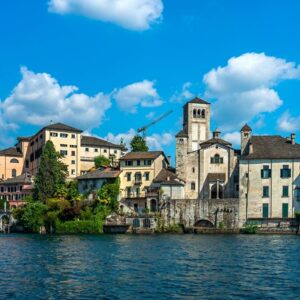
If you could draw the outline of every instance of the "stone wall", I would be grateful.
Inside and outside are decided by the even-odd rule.
[[[187,227],[193,227],[198,221],[202,220],[206,220],[210,222],[213,226],[218,228],[224,226],[224,228],[229,229],[238,228],[238,222],[239,200],[234,198],[230,198],[226,199],[192,199],[170,200],[163,205],[161,211],[162,216],[165,220],[166,224],[180,223]]]

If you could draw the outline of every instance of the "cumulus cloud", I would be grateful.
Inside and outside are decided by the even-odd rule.
[[[292,117],[288,111],[284,112],[281,117],[277,120],[277,124],[278,128],[282,131],[288,132],[292,132],[300,130],[300,116],[296,117]]]
[[[190,90],[192,83],[191,82],[187,82],[185,83],[184,83],[180,92],[176,91],[171,98],[171,102],[177,102],[181,103],[191,99],[194,95]]]
[[[155,133],[146,137],[146,141],[148,146],[150,150],[159,150],[163,149],[164,146],[167,146],[171,144],[174,140],[174,135],[170,133],[166,133],[158,134]],[[128,132],[116,134],[116,135],[109,133],[107,135],[104,139],[105,139],[113,143],[119,144],[122,138],[126,144],[129,149],[130,147],[130,142],[132,139],[137,133],[134,129],[130,129]]]
[[[111,104],[110,97],[100,92],[94,96],[89,96],[85,94],[77,92],[78,88],[75,86],[61,86],[56,79],[49,74],[45,73],[35,73],[22,66],[21,70],[22,78],[13,90],[10,96],[3,101],[2,105],[3,120],[9,124],[16,124],[14,125],[24,124],[43,125],[48,124],[51,120],[54,122],[64,122],[83,129],[91,129],[99,126],[103,120],[106,110],[110,108]]]
[[[240,145],[241,139],[241,135],[239,131],[235,131],[233,132],[229,132],[223,135],[223,139],[231,143],[235,147],[239,147]]]
[[[231,130],[251,120],[257,115],[272,112],[282,105],[283,102],[275,89],[276,85],[285,80],[300,79],[300,68],[295,63],[287,61],[283,59],[265,55],[264,53],[246,53],[238,57],[233,57],[229,59],[226,66],[213,69],[206,74],[203,79],[206,86],[206,97],[213,98],[217,100],[213,108],[212,114],[223,130]]]
[[[117,24],[125,28],[133,30],[140,30],[138,31],[149,29],[152,24],[160,22],[162,18],[163,6],[162,0],[50,0],[48,8],[50,12],[61,14],[76,14],[85,16],[94,19]]]
[[[131,113],[137,113],[137,106],[148,107],[154,107],[162,105],[163,102],[160,97],[155,87],[154,88],[155,81],[142,80],[144,81],[134,83],[126,86],[120,89],[114,91],[113,97],[116,101],[118,105],[121,109]]]

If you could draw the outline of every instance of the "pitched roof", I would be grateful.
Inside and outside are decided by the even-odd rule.
[[[219,180],[221,181],[225,181],[225,173],[208,173],[207,178],[208,181],[215,181]]]
[[[98,179],[113,179],[118,177],[121,172],[120,170],[116,170],[109,168],[107,169],[98,169],[92,172],[89,172],[83,175],[77,177],[78,180]]]
[[[54,123],[56,124],[51,124],[44,127],[43,129],[58,130],[64,131],[68,131],[73,132],[80,133],[83,131],[79,129],[78,129],[62,123]]]
[[[5,156],[3,155],[7,156],[18,157],[22,157],[22,153],[17,150],[17,148],[13,147],[11,147],[6,149],[0,150],[0,156]]]
[[[175,173],[167,169],[163,168],[159,173],[153,180],[154,183],[159,183],[163,185],[184,185],[183,181],[178,178]]]
[[[251,127],[247,124],[246,124],[241,128],[241,132],[244,131],[252,131]]]
[[[188,137],[188,134],[183,130],[182,130],[178,132],[175,137]]]
[[[117,148],[121,149],[122,148],[120,145],[114,144],[102,139],[90,136],[82,136],[81,141],[81,145],[84,146],[89,146],[104,147],[113,148]]]
[[[210,105],[210,103],[204,100],[197,97],[194,98],[186,103],[186,104],[191,103],[206,104]]]
[[[30,141],[32,137],[33,136],[29,136],[27,137],[17,137],[17,140],[20,141]]]
[[[125,155],[124,156],[120,158],[120,160],[124,160],[141,159],[155,159],[161,155],[165,156],[163,151],[150,151],[146,152],[130,152]]]
[[[300,159],[300,145],[291,143],[290,139],[281,137],[281,136],[276,135],[274,136],[252,136],[249,141],[248,145],[252,144],[252,152],[248,154],[242,156],[242,159],[250,160],[255,159]]]
[[[1,185],[22,183],[25,184],[32,184],[32,179],[31,175],[27,173],[24,173],[16,177],[8,179],[4,181],[1,181],[0,184]]]
[[[232,146],[232,144],[220,138],[212,138],[204,142],[200,143],[200,145],[206,147],[204,146],[209,146],[213,145],[217,143],[225,146],[230,147]]]

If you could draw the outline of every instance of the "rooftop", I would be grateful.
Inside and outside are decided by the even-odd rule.
[[[163,151],[150,151],[146,152],[130,152],[125,155],[124,156],[120,158],[120,160],[124,160],[141,159],[155,159],[161,155],[165,156]]]
[[[0,156],[7,156],[18,157],[22,157],[22,153],[17,150],[17,148],[13,147],[11,147],[6,149],[0,150]]]
[[[62,123],[54,123],[56,124],[51,124],[44,127],[42,128],[45,129],[55,130],[68,131],[73,132],[80,133],[83,131],[76,128],[70,126]]]
[[[113,148],[117,148],[121,149],[121,146],[116,144],[114,144],[102,139],[90,136],[82,136],[81,141],[81,145],[84,146],[91,146],[104,147]]]
[[[210,103],[204,100],[197,97],[194,98],[186,103],[186,104],[190,103],[205,104],[210,105]]]
[[[153,182],[155,183],[159,183],[163,185],[178,185],[182,186],[184,185],[183,181],[178,178],[175,173],[169,170],[164,168],[160,172],[154,179]]]
[[[248,154],[242,156],[242,159],[250,160],[255,159],[300,159],[300,144],[292,144],[291,140],[277,135],[271,136],[270,134],[265,136],[252,136],[249,142],[252,146],[252,152]]]
[[[20,183],[27,184],[32,184],[32,177],[31,175],[27,173],[24,173],[16,177],[8,179],[4,181],[0,181],[0,184],[18,184],[22,184]]]
[[[212,138],[206,141],[201,143],[200,146],[210,146],[217,143],[225,146],[230,147],[232,146],[232,144],[220,138]]]
[[[97,179],[113,179],[118,177],[121,172],[120,170],[116,170],[111,168],[106,168],[108,169],[98,169],[92,172],[89,172],[76,178],[76,179],[80,180]]]
[[[252,131],[251,127],[247,124],[245,124],[241,129],[241,131]]]

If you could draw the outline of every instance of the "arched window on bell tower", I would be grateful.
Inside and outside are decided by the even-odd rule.
[[[202,112],[202,118],[205,118],[205,109],[203,109]]]
[[[193,109],[193,118],[196,118],[197,116],[197,110],[195,109]]]

